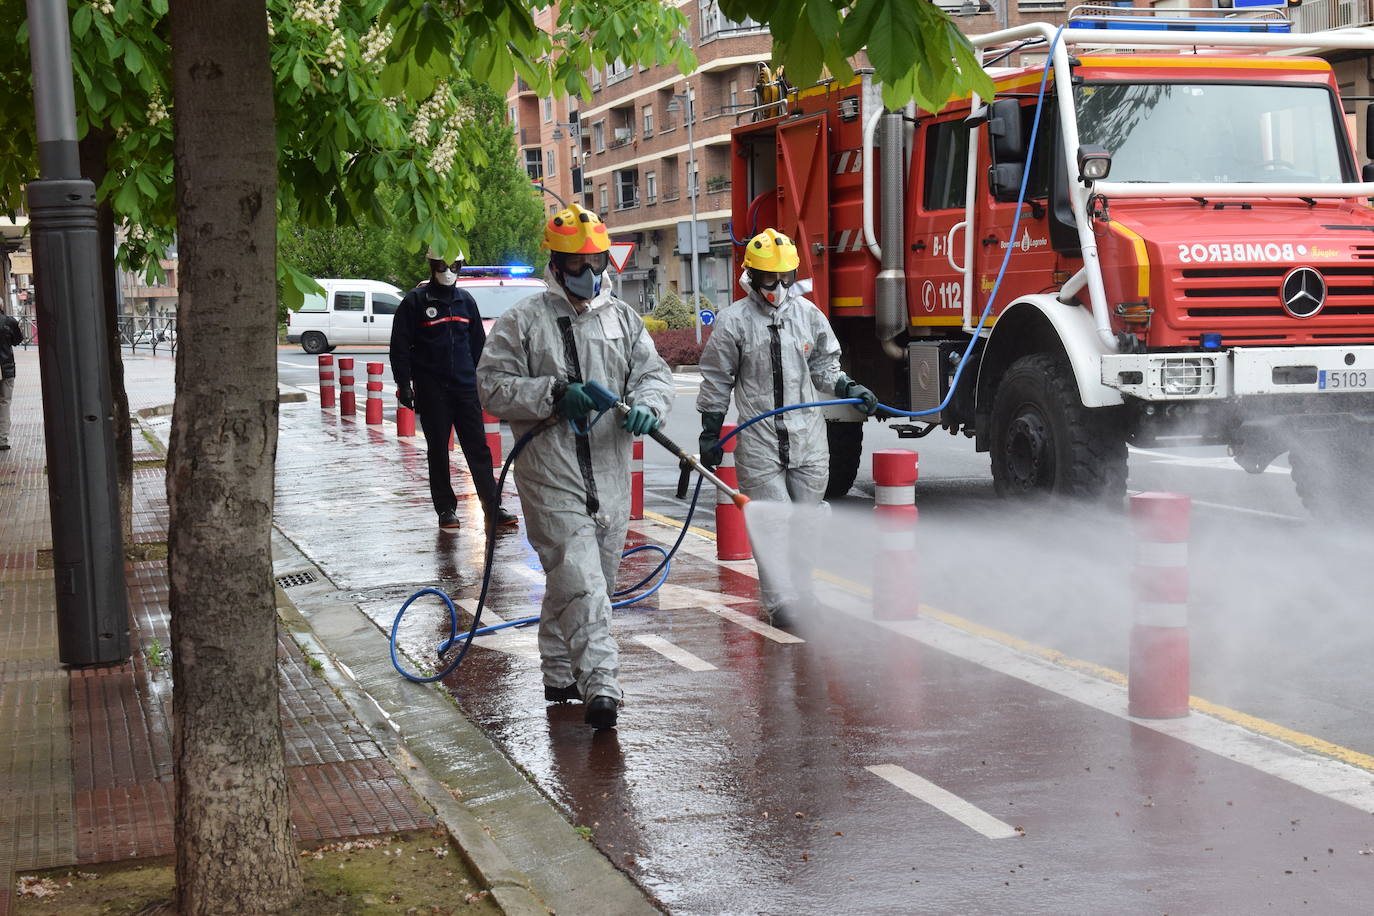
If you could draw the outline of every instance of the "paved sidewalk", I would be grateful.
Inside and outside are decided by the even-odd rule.
[[[37,352],[19,351],[10,451],[0,453],[0,749],[0,914],[10,913],[16,871],[137,859],[172,853],[174,801],[167,575],[165,559],[126,563],[133,656],[125,665],[74,671],[59,664],[49,552],[51,546]],[[282,711],[294,825],[300,842],[313,842],[446,825],[506,912],[544,912],[523,874],[512,867],[474,815],[453,802],[453,784],[439,782],[411,754],[373,702],[350,684],[279,586],[278,603],[284,622],[278,642]],[[162,445],[169,420],[160,418],[162,441],[154,433],[154,424],[139,420],[135,424],[135,543],[165,544],[168,519]],[[126,356],[126,377],[132,413],[154,418],[172,401],[174,362],[169,358]],[[291,554],[285,565],[300,566],[290,542],[277,536],[278,548]],[[433,715],[462,719],[451,704]],[[392,761],[406,760],[404,778]]]

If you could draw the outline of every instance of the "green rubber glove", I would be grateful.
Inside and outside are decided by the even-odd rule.
[[[716,412],[703,412],[701,416],[702,422],[702,430],[699,437],[700,461],[713,471],[723,462],[723,448],[718,445],[725,417],[724,413]]]
[[[560,414],[568,419],[581,420],[594,410],[595,403],[591,396],[587,393],[583,382],[574,382],[569,384],[556,405]]]
[[[624,418],[623,427],[632,434],[637,436],[652,432],[661,426],[662,422],[651,409],[636,404]]]
[[[834,392],[840,398],[859,398],[863,403],[857,406],[866,416],[872,416],[877,412],[879,405],[878,397],[868,388],[851,379],[845,375],[841,375],[836,381]]]

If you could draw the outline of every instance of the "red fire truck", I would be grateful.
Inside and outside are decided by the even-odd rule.
[[[1112,500],[1124,494],[1128,445],[1226,444],[1240,466],[1255,474],[1288,451],[1298,492],[1314,512],[1367,511],[1374,502],[1374,302],[1374,166],[1358,166],[1331,65],[1298,49],[1374,50],[1374,31],[1291,34],[1281,13],[1231,19],[1232,9],[1181,20],[1133,19],[1131,9],[1076,10],[1067,28],[1027,25],[972,39],[997,88],[995,99],[957,98],[938,112],[885,109],[870,73],[795,91],[733,132],[733,228],[738,236],[772,225],[796,239],[813,301],[827,313],[843,345],[847,372],[874,388],[884,403],[933,412],[901,428],[909,436],[940,427],[989,451],[996,488],[1009,497],[1053,493]],[[832,423],[832,492],[847,490],[858,467],[862,425]],[[1014,55],[1030,54],[1049,64],[996,69]]]

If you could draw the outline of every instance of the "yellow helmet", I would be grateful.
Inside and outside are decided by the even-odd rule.
[[[554,215],[545,226],[544,244],[550,251],[570,254],[608,252],[610,245],[609,236],[605,226],[595,213],[586,210],[575,203]]]
[[[797,269],[800,261],[796,247],[792,240],[773,229],[769,228],[755,236],[747,244],[742,266],[748,269],[783,274]]]

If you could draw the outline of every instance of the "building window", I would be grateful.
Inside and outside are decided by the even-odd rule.
[[[609,200],[608,193],[608,186],[603,184],[599,186],[599,212],[606,213],[609,209],[608,204]]]
[[[606,151],[605,134],[605,121],[596,121],[593,126],[593,147],[596,152],[600,153]]]
[[[728,81],[727,101],[728,109],[731,113],[736,110],[739,104],[739,92],[737,79],[732,79]]]
[[[529,178],[535,181],[541,180],[543,176],[540,150],[531,148],[524,150],[525,169]]]
[[[717,0],[700,0],[699,5],[700,16],[699,20],[701,41],[703,42],[742,33],[761,31],[766,27],[749,17],[741,21],[731,21],[720,11]]]
[[[652,205],[656,203],[657,199],[657,176],[655,171],[646,172],[644,179],[645,201],[646,205]]]
[[[633,69],[624,64],[621,60],[617,59],[607,65],[606,72],[606,83],[608,86],[623,80],[633,75]]]
[[[543,119],[545,123],[551,123],[554,119],[554,102],[552,97],[546,97],[543,101]]]
[[[545,150],[545,161],[544,176],[549,177],[556,175],[556,152],[553,150]]]
[[[517,109],[515,105],[511,105],[508,110],[509,123],[513,125],[517,124]]]
[[[636,207],[639,202],[638,173],[637,169],[626,169],[615,172],[616,190],[616,209],[621,210]]]
[[[654,129],[654,109],[652,104],[643,106],[642,112],[643,114],[643,136],[647,138],[653,135]]]

